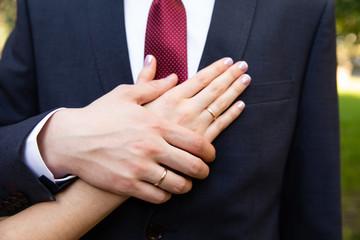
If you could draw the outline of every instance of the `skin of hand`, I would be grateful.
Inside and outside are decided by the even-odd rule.
[[[185,82],[171,89],[153,101],[144,105],[148,109],[163,118],[187,128],[199,134],[204,135],[206,139],[212,142],[219,133],[238,117],[246,105],[241,101],[234,102],[246,88],[250,83],[251,79],[249,75],[244,74],[248,68],[246,62],[238,62],[233,65],[233,60],[230,58],[223,58],[197,73],[196,75]],[[137,84],[148,82],[155,77],[156,69],[156,59],[150,55],[145,58],[144,67],[138,78]],[[211,109],[217,117],[215,122],[212,115],[208,112],[207,108]],[[174,74],[167,77],[177,79],[176,75]]]
[[[251,79],[249,75],[244,74],[248,68],[246,62],[238,62],[234,64],[231,58],[224,58],[214,63],[183,83],[169,90],[158,98],[151,102],[143,106],[163,118],[192,130],[197,133],[202,135],[211,142],[215,139],[217,135],[221,132],[232,122],[237,118],[244,109],[245,105],[242,101],[237,101],[233,103],[246,88],[250,83]],[[160,187],[168,191],[173,186],[180,186],[188,191],[191,189],[191,179],[176,174],[168,169],[165,180],[162,182]],[[150,55],[145,58],[144,67],[138,77],[137,84],[143,84],[148,82],[155,77],[156,69],[156,59]],[[208,107],[215,113],[217,117],[215,122],[213,116],[205,109]],[[163,169],[159,168],[157,178],[160,179]],[[177,76],[173,74],[166,78],[177,80]]]
[[[0,231],[5,239],[16,239],[25,237],[30,240],[39,240],[52,239],[56,240],[65,239],[78,239],[92,228],[103,219],[117,207],[129,198],[111,193],[95,187],[79,179],[63,191],[57,194],[57,201],[53,202],[46,202],[34,205],[0,223]],[[208,127],[199,126],[195,131],[207,135],[207,139],[211,141],[242,112],[244,106],[241,102],[237,102],[229,108],[225,110],[238,95],[243,91],[250,81],[248,77],[244,80],[243,70],[240,70],[240,77],[231,83],[227,83],[230,87],[219,90],[222,94],[211,100],[210,106],[219,111],[218,113],[225,112],[214,121],[210,113],[204,114],[204,125]],[[231,66],[233,61],[227,59],[223,59],[215,63],[208,68],[199,73],[200,76],[216,76],[223,81],[227,75],[221,77],[221,73],[224,68],[221,64],[225,63]],[[156,64],[156,60],[147,58],[143,69],[139,76],[137,84],[146,84],[152,77],[155,71]],[[187,80],[203,86],[195,95],[186,98],[192,105],[194,100],[189,100],[206,89],[206,93],[213,90],[213,85],[209,90],[205,86],[207,81],[200,83],[198,77]],[[151,103],[145,104],[145,107],[151,108],[161,106],[168,96],[163,95]],[[197,125],[192,123],[199,118],[198,115],[189,116],[182,112],[176,112],[181,116],[182,114],[188,116],[187,121],[181,121],[186,125],[193,127]],[[227,74],[235,74],[233,78],[238,76],[238,70],[234,68],[224,72]],[[183,87],[180,85],[168,91],[181,92]],[[188,101],[181,102],[185,99],[181,97],[179,104],[188,104]],[[179,106],[172,109],[173,112],[183,108]],[[169,180],[167,176],[165,181],[158,187],[161,187]],[[191,84],[183,89],[190,87],[193,89],[194,85]],[[212,68],[219,69],[212,74]],[[239,67],[239,63],[232,66]],[[160,110],[157,114],[164,114]],[[171,77],[176,81],[176,76]],[[243,86],[238,82],[239,78]],[[175,121],[180,121],[179,119],[174,118]],[[222,121],[219,126],[219,121]],[[184,109],[190,111],[194,110]]]
[[[213,118],[205,108],[209,105],[217,114],[221,114],[245,88],[245,84],[239,84],[247,67],[240,70],[241,62],[234,65],[231,59],[223,59],[206,68],[185,83],[170,90],[168,94],[163,94],[177,83],[177,79],[174,74],[162,80],[152,81],[155,73],[156,61],[151,61],[147,58],[144,69],[139,76],[137,84],[133,86],[125,85],[119,87],[94,102],[85,108],[60,110],[51,117],[38,136],[39,149],[44,160],[51,171],[60,176],[70,173],[78,176],[85,181],[99,188],[121,195],[131,196],[154,203],[161,203],[166,201],[171,197],[171,193],[180,194],[188,192],[192,186],[191,178],[204,179],[209,173],[209,167],[202,161],[209,162],[213,160],[215,153],[214,148],[206,138],[210,141],[239,115],[245,106],[239,102],[232,106],[213,123]],[[159,180],[164,170],[163,166],[180,172],[189,177],[181,176],[170,170],[160,188],[153,185]],[[176,114],[167,114],[171,110]],[[197,134],[192,131],[185,128],[195,130]]]

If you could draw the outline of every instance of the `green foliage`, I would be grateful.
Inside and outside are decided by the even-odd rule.
[[[16,13],[16,0],[0,0],[0,59],[1,57],[1,53],[6,40],[15,23]]]
[[[4,21],[5,26],[9,32],[12,29],[15,23],[16,15],[16,0],[0,0],[0,13],[3,23]]]
[[[358,0],[335,0],[336,7],[337,27],[337,31],[339,35],[344,36],[345,36],[351,33],[355,34],[357,37],[357,43],[359,43],[360,41],[360,1]]]
[[[344,240],[360,240],[360,173],[360,129],[359,125],[360,121],[360,93],[354,93],[341,93],[339,99],[340,106],[341,132],[341,143],[342,191],[343,225]]]

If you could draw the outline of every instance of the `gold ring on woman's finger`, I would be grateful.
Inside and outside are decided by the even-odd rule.
[[[217,119],[216,115],[208,106],[206,109],[212,116],[214,121]]]

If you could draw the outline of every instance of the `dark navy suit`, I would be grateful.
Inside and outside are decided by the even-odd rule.
[[[252,84],[241,97],[247,105],[244,113],[214,141],[218,156],[211,166],[211,174],[206,180],[194,182],[194,189],[188,194],[173,197],[168,203],[157,206],[134,199],[129,200],[86,235],[83,239],[146,239],[146,234],[155,235],[163,231],[165,239],[236,239],[249,240],[297,239],[336,240],[341,239],[339,168],[339,132],[335,73],[336,69],[335,50],[334,5],[331,0],[217,0],[215,6],[205,48],[200,65],[200,69],[225,56],[248,61]],[[54,199],[49,187],[31,173],[22,160],[22,146],[27,135],[38,122],[51,110],[60,107],[83,107],[111,90],[119,84],[132,84],[132,79],[126,41],[122,0],[79,0],[18,0],[18,19],[16,27],[5,48],[0,65],[0,189],[1,210],[3,214],[11,214],[31,204]],[[15,192],[24,194],[27,200],[11,207],[14,196]]]

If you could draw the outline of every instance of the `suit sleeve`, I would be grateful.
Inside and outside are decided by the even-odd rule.
[[[9,38],[3,52],[0,64],[0,188],[0,215],[11,215],[23,209],[28,206],[38,202],[54,200],[54,196],[50,193],[43,183],[36,177],[33,174],[24,163],[23,158],[23,145],[27,136],[36,125],[47,113],[39,114],[38,105],[35,58],[34,59],[30,24],[25,0],[18,0],[18,14],[16,26],[13,32]]]
[[[309,58],[306,75],[303,83],[298,112],[297,124],[288,161],[285,171],[282,197],[281,226],[281,239],[292,240],[300,239],[333,240],[341,240],[340,182],[339,151],[339,130],[338,103],[336,83],[336,55],[334,6],[333,2],[329,0],[324,8],[317,30]]]

